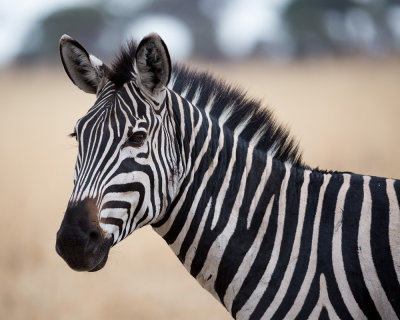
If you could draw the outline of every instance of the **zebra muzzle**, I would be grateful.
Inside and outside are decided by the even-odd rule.
[[[101,269],[107,261],[109,250],[113,244],[112,237],[106,237],[100,228],[98,222],[98,213],[93,198],[69,205],[66,211],[60,228],[57,233],[56,248],[57,253],[62,257],[71,268],[77,271],[96,271]]]

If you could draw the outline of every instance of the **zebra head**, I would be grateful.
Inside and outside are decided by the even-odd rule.
[[[171,75],[171,64],[168,51],[162,39],[156,34],[151,34],[142,40],[138,46],[131,44],[122,53],[111,68],[86,51],[77,41],[65,35],[60,38],[60,55],[66,72],[73,83],[85,92],[96,94],[97,100],[84,117],[77,122],[73,133],[78,143],[78,155],[75,169],[74,186],[61,226],[57,234],[56,250],[72,269],[88,271],[96,271],[103,267],[107,259],[110,247],[120,241],[136,229],[155,222],[162,218],[173,198],[178,179],[179,165],[178,147],[174,138],[174,125],[166,87]]]

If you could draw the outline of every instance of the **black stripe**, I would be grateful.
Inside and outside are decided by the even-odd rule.
[[[371,192],[372,208],[371,235],[371,249],[373,261],[380,281],[389,301],[398,317],[400,317],[400,285],[397,281],[393,281],[397,278],[393,263],[393,258],[391,254],[389,238],[389,202],[386,190],[386,179],[380,178],[372,177],[369,185]]]
[[[192,102],[194,97],[195,93],[199,87],[200,86],[194,86],[192,85],[187,92],[186,97],[185,95],[185,99]]]
[[[324,274],[326,281],[328,296],[332,305],[340,319],[351,319],[351,315],[347,309],[337,283],[333,268],[332,253],[332,241],[334,232],[340,232],[340,226],[334,224],[335,213],[339,191],[343,183],[343,175],[340,173],[336,173],[332,175],[326,190],[323,204],[320,228],[318,248],[317,254],[318,258],[317,270],[316,274],[320,277],[320,274]]]
[[[319,274],[316,273],[313,279],[308,292],[305,294],[307,295],[302,308],[298,314],[297,313],[296,319],[309,319],[309,317],[314,308],[315,308],[319,298],[320,280]]]
[[[340,311],[344,313],[338,315],[342,319],[352,318],[346,309],[335,279],[332,264],[332,240],[334,228],[334,218],[338,192],[343,182],[343,178],[341,174],[333,174],[326,188],[323,198],[320,223],[319,228],[317,254],[317,268],[310,288],[301,310],[298,315],[299,319],[304,319],[308,318],[315,307],[318,301],[320,294],[320,282],[321,274],[323,274],[326,280],[329,299],[336,312]]]
[[[84,184],[82,180],[80,183],[82,191],[89,187],[94,180],[92,180],[93,177],[99,174],[99,172],[94,172],[101,159],[106,151],[103,162],[112,157],[112,153],[113,154],[116,147],[116,143],[114,142],[114,146],[108,149],[106,149],[108,142],[110,138],[110,131],[108,127],[108,121],[100,121],[96,126],[90,127],[88,126],[83,137],[84,141],[85,152],[84,154],[86,155],[84,161],[86,164],[82,169],[83,171],[79,174],[84,174],[86,180]],[[106,116],[108,119],[111,115],[108,109]],[[100,141],[100,130],[103,135]],[[99,166],[104,168],[104,163]]]
[[[189,156],[189,153],[193,150],[189,150],[190,146],[190,139],[193,133],[192,130],[194,129],[196,121],[195,119],[198,119],[198,114],[197,114],[199,111],[195,109],[193,111],[194,123],[191,122],[190,110],[192,109],[188,102],[184,100],[181,100],[182,106],[184,113],[183,112],[184,117],[185,133],[183,143],[184,156],[187,160]],[[179,106],[177,103],[177,108],[179,108]],[[202,130],[204,130],[203,127]],[[206,126],[206,121],[205,124]],[[196,158],[191,158],[194,159]]]
[[[215,283],[215,289],[219,296],[222,302],[227,288],[240,267],[244,257],[254,243],[260,225],[251,224],[250,229],[247,229],[247,218],[250,207],[266,164],[265,161],[265,156],[263,157],[256,153],[253,158],[252,167],[250,168],[249,175],[252,178],[245,181],[245,190],[244,194],[238,215],[238,221],[234,232],[223,254]]]
[[[236,199],[236,196],[240,187],[240,178],[245,166],[245,160],[239,160],[240,155],[246,158],[247,151],[244,152],[236,148],[236,160],[233,167],[233,173],[230,178],[229,185],[226,192],[226,196],[223,201],[219,217],[214,229],[211,229],[213,214],[209,215],[204,227],[204,232],[201,237],[196,254],[193,260],[190,271],[193,276],[196,277],[204,265],[209,250],[216,239],[223,231],[228,223],[229,217]],[[215,214],[215,207],[216,203],[215,201],[218,193],[216,191],[210,211]],[[226,172],[226,168],[223,175],[220,171],[219,174],[222,182]],[[226,151],[230,152],[232,149],[228,143],[226,145]],[[230,157],[225,158],[226,166],[228,166]],[[204,214],[204,212],[197,211],[196,214]],[[226,140],[230,140],[234,137],[230,137]],[[228,156],[225,152],[224,157]],[[223,165],[223,161],[221,161],[221,165]],[[230,143],[234,143],[231,140]]]
[[[323,181],[323,175],[317,172],[312,172],[310,175],[310,179],[308,189],[308,196],[301,240],[299,254],[295,268],[293,277],[291,280],[286,294],[280,305],[272,318],[277,320],[284,319],[292,306],[299,292],[307,271],[310,258],[311,248],[312,243],[313,229],[320,191]]]
[[[118,226],[119,230],[119,234],[121,234],[122,230],[123,222],[124,221],[118,218],[111,217],[107,217],[105,218],[101,218],[101,222],[105,224],[110,224]]]
[[[358,237],[359,225],[363,200],[363,183],[364,185],[363,177],[359,175],[351,175],[350,186],[346,196],[343,212],[342,231],[342,252],[346,277],[354,298],[365,315],[370,319],[381,319],[381,318],[370,296],[363,277],[360,263],[358,255]]]
[[[171,212],[174,209],[181,197],[185,197],[181,210],[179,211],[168,232],[163,237],[165,241],[169,244],[174,242],[182,229],[190,213],[191,214],[195,213],[189,211],[193,203],[193,200],[204,178],[205,173],[210,164],[210,160],[215,156],[216,146],[209,144],[205,154],[201,160],[198,168],[194,175],[196,178],[190,185],[188,189],[187,194],[183,194],[183,190],[189,185],[189,180],[192,173],[191,171],[188,172],[187,177],[181,185],[181,191],[176,199],[170,207]],[[197,142],[200,146],[192,151],[192,162],[194,163],[198,156],[197,154],[203,146],[208,126],[201,130],[196,138]],[[200,214],[205,214],[202,210]],[[191,170],[194,170],[193,165]]]
[[[187,252],[190,246],[193,242],[197,231],[201,222],[201,220],[206,211],[206,207],[209,202],[211,197],[213,196],[213,206],[215,206],[215,202],[218,192],[222,186],[223,181],[225,176],[222,172],[226,172],[228,164],[226,160],[226,156],[223,152],[218,157],[218,164],[208,182],[202,195],[197,208],[196,209],[196,214],[193,215],[193,219],[191,224],[182,244],[180,252],[178,256],[182,262],[185,260]],[[186,205],[188,206],[192,204],[192,201],[189,196],[186,201]],[[188,195],[192,193],[197,191],[197,188],[192,188],[194,189],[189,190]],[[232,149],[228,146],[225,146],[225,148]]]
[[[145,193],[145,188],[142,183],[136,182],[132,182],[134,183],[120,184],[116,184],[108,186],[104,191],[103,196],[104,196],[109,193],[124,193],[132,191],[138,191],[140,195],[144,195]]]
[[[304,179],[304,170],[300,170],[296,168],[291,168],[290,179],[289,178],[286,194],[286,206],[284,227],[282,240],[280,244],[280,250],[277,263],[272,275],[269,283],[259,302],[250,318],[251,319],[260,319],[273,300],[280,286],[289,262],[290,254],[291,254],[298,221],[299,207],[301,186],[302,186]]]
[[[329,320],[329,317],[328,312],[326,308],[327,307],[323,307],[319,316],[318,320]]]
[[[249,272],[245,277],[243,284],[236,296],[232,304],[232,314],[234,318],[237,313],[247,301],[257,286],[263,274],[270,259],[273,247],[277,226],[277,218],[278,214],[280,189],[285,173],[285,167],[281,162],[273,161],[271,174],[269,178],[253,216],[254,225],[260,225],[265,214],[269,202],[272,196],[275,196],[269,222],[265,235],[261,243],[259,251]]]
[[[148,219],[149,214],[149,210],[147,207],[146,210],[142,217],[139,219],[136,225],[137,228],[147,217]],[[132,227],[132,222],[130,228],[128,235],[129,234],[132,232],[133,232]],[[136,212],[135,210],[134,216],[136,216],[138,209]]]
[[[394,188],[396,193],[398,204],[400,203],[400,180],[395,180],[394,184]]]
[[[129,202],[123,201],[108,201],[101,207],[100,211],[111,208],[122,208],[126,210],[127,212],[127,217],[126,221],[129,221],[130,216],[131,212],[131,205]],[[124,230],[122,230],[123,235],[122,233],[121,239],[123,239],[125,237],[126,229],[127,231],[126,225]],[[119,232],[120,232],[121,235],[121,229]]]

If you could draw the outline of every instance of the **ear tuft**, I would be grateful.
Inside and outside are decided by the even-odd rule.
[[[89,54],[81,44],[68,35],[64,34],[60,39],[60,55],[65,70],[72,82],[82,90],[88,93],[96,93],[100,91],[101,87],[104,83],[104,76],[108,69],[108,67],[100,60],[94,56]]]
[[[140,79],[141,84],[149,91],[153,94],[156,94],[162,87],[167,86],[171,76],[171,61],[167,47],[164,42],[158,34],[152,33],[143,39],[138,46],[136,54],[136,65]]]

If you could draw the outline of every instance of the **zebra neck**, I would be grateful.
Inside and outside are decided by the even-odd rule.
[[[345,173],[327,173],[299,168],[276,159],[240,138],[240,127],[234,132],[225,129],[220,119],[212,119],[206,113],[189,105],[179,110],[181,132],[182,160],[184,171],[177,192],[166,214],[153,227],[166,241],[186,268],[198,282],[226,307],[236,319],[285,318],[316,318],[325,309],[331,318],[362,318],[364,314],[376,318],[388,314],[390,319],[400,312],[399,284],[392,281],[400,276],[400,253],[399,249],[400,219],[399,207],[400,181]],[[364,284],[364,278],[372,280]]]
[[[223,297],[215,288],[219,266],[234,266],[229,271],[233,276],[249,247],[255,255],[263,240],[270,219],[272,225],[276,224],[276,217],[279,203],[285,204],[285,200],[279,197],[285,179],[287,187],[289,176],[296,180],[297,176],[302,177],[303,170],[294,168],[256,149],[247,142],[240,139],[238,134],[226,132],[214,121],[207,119],[207,125],[198,129],[195,136],[184,133],[192,146],[188,157],[183,162],[187,163],[185,177],[167,215],[153,227],[166,241],[190,273],[209,291],[221,301]],[[298,183],[296,193],[300,193],[301,183]],[[193,115],[191,119],[203,116]],[[245,262],[247,269],[251,263]],[[207,139],[211,135],[215,139]],[[236,260],[232,265],[230,260]],[[296,174],[290,175],[291,170]],[[223,253],[229,252],[228,256]]]
[[[399,205],[400,181],[345,173],[326,173],[300,169],[274,159],[255,150],[243,150],[238,142],[237,149],[225,155],[225,161],[221,160],[211,176],[203,179],[204,184],[188,187],[180,196],[180,209],[170,215],[170,220],[156,230],[161,234],[193,277],[218,300],[222,302],[229,312],[237,319],[254,318],[306,318],[317,315],[324,309],[328,311],[330,318],[360,318],[364,315],[394,315],[399,312],[399,284],[392,281],[400,276],[400,253],[399,249],[400,215]],[[365,277],[372,281],[364,282]]]
[[[193,105],[187,100],[182,98],[180,95],[172,91],[168,91],[167,97],[168,101],[169,112],[172,116],[174,122],[179,166],[180,180],[181,181],[190,176],[190,172],[197,169],[202,158],[207,154],[211,154],[216,150],[217,146],[215,142],[211,138],[217,134],[220,129],[218,125],[210,118],[209,114]]]

